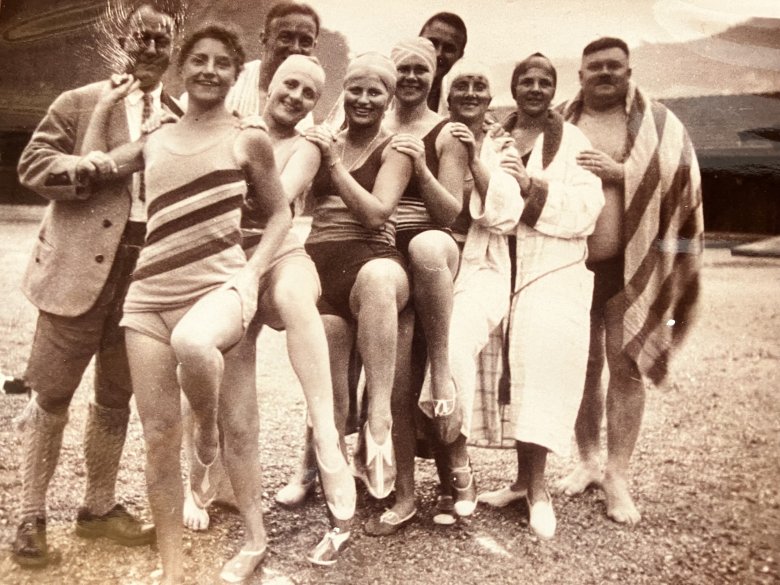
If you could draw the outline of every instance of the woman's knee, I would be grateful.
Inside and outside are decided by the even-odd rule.
[[[318,295],[318,290],[315,284],[304,279],[299,282],[294,282],[287,279],[277,283],[272,292],[271,299],[273,306],[286,325],[288,322],[315,317],[320,318],[316,306]]]
[[[354,314],[364,307],[381,308],[392,308],[397,311],[405,305],[408,297],[409,284],[405,271],[394,261],[376,260],[370,262],[361,268],[351,293],[350,304]]]
[[[205,360],[210,360],[218,349],[214,339],[207,332],[186,328],[181,329],[176,327],[171,334],[171,346],[176,356],[177,360],[181,363],[201,363]]]
[[[443,271],[452,268],[453,263],[457,263],[458,255],[457,246],[452,238],[444,232],[436,230],[430,230],[417,235],[409,244],[409,256],[413,270]]]

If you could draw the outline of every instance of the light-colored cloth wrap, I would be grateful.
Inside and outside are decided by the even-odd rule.
[[[431,75],[435,73],[437,60],[436,51],[431,41],[423,37],[416,36],[406,39],[396,44],[391,51],[391,58],[395,65],[399,66],[411,58],[416,57],[421,59],[428,65]]]
[[[446,104],[446,109],[440,109],[440,112],[445,113],[449,112],[448,96],[455,81],[459,78],[467,76],[478,76],[484,78],[488,85],[488,89],[492,95],[492,87],[489,68],[485,63],[467,58],[463,58],[456,62],[442,81],[442,93],[443,99]]]
[[[345,73],[344,82],[344,87],[352,79],[363,76],[376,77],[384,84],[391,96],[395,93],[397,77],[397,71],[394,62],[388,57],[377,52],[366,52],[352,59],[348,65]]]
[[[591,144],[576,127],[562,122],[560,116],[550,113],[547,118],[545,132],[538,138],[526,167],[533,180],[531,188],[524,195],[524,208],[516,228],[518,271],[509,319],[508,347],[509,371],[508,388],[501,389],[498,384],[481,386],[474,403],[470,443],[477,446],[510,447],[517,440],[541,445],[558,454],[566,454],[569,449],[575,420],[583,390],[589,338],[589,311],[592,292],[592,274],[584,266],[587,250],[586,236],[591,233],[604,203],[600,180],[576,164],[576,155]],[[500,359],[496,364],[498,372],[502,366]]]
[[[269,83],[268,90],[269,95],[273,92],[274,88],[290,75],[295,74],[300,74],[306,76],[316,88],[318,98],[322,93],[326,79],[325,72],[318,60],[314,57],[293,54],[287,57],[277,69]]]

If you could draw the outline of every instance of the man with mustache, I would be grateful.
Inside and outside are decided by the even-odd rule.
[[[127,182],[113,182],[92,190],[83,189],[84,182],[97,173],[109,171],[110,163],[103,153],[82,151],[81,146],[93,110],[111,107],[108,135],[110,148],[140,137],[143,118],[164,109],[180,115],[178,107],[162,89],[161,78],[168,66],[173,46],[175,13],[149,1],[128,12],[118,41],[129,77],[98,82],[62,94],[53,102],[21,156],[18,169],[21,183],[50,201],[22,285],[23,291],[40,312],[24,379],[34,392],[20,419],[22,430],[21,470],[22,480],[21,517],[13,547],[13,559],[22,566],[45,566],[57,555],[46,546],[46,492],[57,463],[70,402],[92,357],[96,357],[93,401],[89,405],[84,442],[87,483],[82,507],[78,511],[75,534],[88,538],[105,537],[127,546],[147,545],[154,541],[154,527],[140,522],[115,501],[115,484],[129,417],[129,402],[132,395],[123,331],[118,327],[122,305],[145,232],[144,177],[137,175]],[[104,99],[115,81],[137,86],[122,102],[109,106]]]
[[[632,82],[628,47],[623,40],[603,37],[584,47],[580,72],[581,93],[561,108],[565,118],[580,127],[595,148],[580,152],[577,163],[602,179],[606,205],[588,242],[588,266],[595,274],[591,316],[591,341],[585,389],[575,428],[581,461],[578,467],[558,485],[567,496],[579,493],[594,482],[605,490],[608,517],[620,523],[635,524],[641,518],[629,492],[628,465],[639,433],[645,402],[644,376],[658,385],[666,376],[670,355],[688,330],[698,297],[703,226],[699,167],[689,137],[681,122],[660,103],[649,98]],[[600,382],[605,359],[609,370],[609,383],[606,395],[607,442],[608,458],[603,475],[599,463],[599,433],[605,405]]]

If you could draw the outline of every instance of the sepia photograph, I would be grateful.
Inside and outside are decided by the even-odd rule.
[[[0,585],[420,584],[643,585],[773,584],[780,582],[780,104],[780,2],[763,0],[0,0],[0,520]]]

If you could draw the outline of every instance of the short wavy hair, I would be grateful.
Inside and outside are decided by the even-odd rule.
[[[467,28],[461,17],[456,14],[449,12],[439,12],[429,18],[420,29],[420,37],[428,26],[437,21],[445,23],[457,31],[462,37],[463,43],[460,52],[462,56],[467,44],[468,38]]]
[[[519,78],[531,68],[534,59],[538,59],[540,58],[546,60],[549,64],[548,70],[553,80],[553,85],[557,87],[557,72],[550,59],[540,52],[536,52],[516,64],[511,77],[510,86],[510,90],[513,98],[517,100],[517,90],[516,88]]]
[[[267,31],[272,21],[279,18],[293,14],[299,14],[310,17],[314,20],[317,37],[319,35],[320,29],[320,19],[318,13],[309,5],[305,3],[292,0],[282,0],[274,5],[267,14],[264,23],[264,29]]]
[[[182,43],[177,62],[178,68],[182,67],[187,57],[190,53],[197,42],[203,39],[213,39],[222,42],[228,50],[232,61],[236,68],[237,74],[242,71],[246,56],[238,32],[232,28],[221,24],[211,23],[203,26],[186,36]]]

